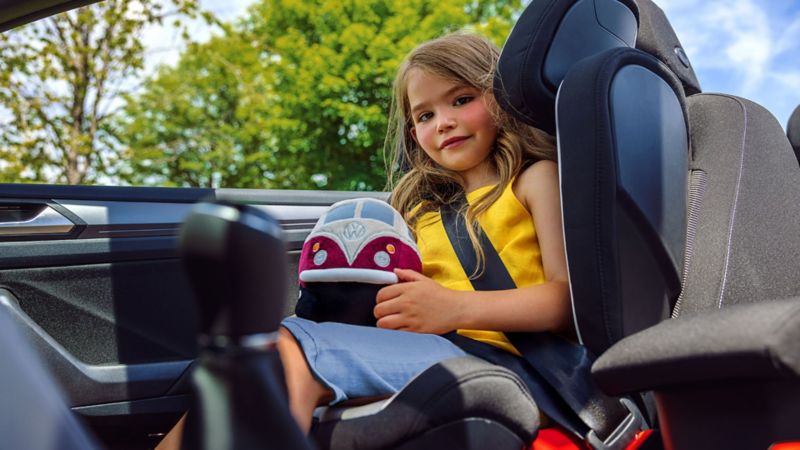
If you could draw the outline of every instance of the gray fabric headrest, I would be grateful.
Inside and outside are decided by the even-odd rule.
[[[650,0],[636,0],[639,8],[640,18],[639,33],[636,44],[636,48],[652,55],[666,64],[682,83],[687,96],[702,92],[700,85],[692,68],[690,62],[664,12],[654,3]]]

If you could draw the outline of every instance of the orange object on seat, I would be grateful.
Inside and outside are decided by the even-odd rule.
[[[589,447],[582,441],[578,439],[561,427],[554,427],[540,430],[537,438],[527,450],[589,450]],[[652,432],[652,430],[646,430],[637,434],[635,440],[628,445],[625,450],[636,450],[646,441]],[[800,446],[795,447],[780,448],[774,447],[770,450],[800,450]],[[776,444],[780,446],[785,444]]]
[[[540,430],[536,439],[528,450],[587,450],[588,448],[585,443],[577,438],[567,431],[560,427],[554,427]]]
[[[769,447],[769,450],[800,450],[800,442],[787,442],[783,443],[776,443]]]

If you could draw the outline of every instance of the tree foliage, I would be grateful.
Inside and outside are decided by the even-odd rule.
[[[151,184],[166,186],[208,187],[268,187],[268,167],[272,156],[268,123],[272,79],[268,69],[261,68],[260,51],[233,34],[225,38],[215,37],[205,44],[190,44],[175,67],[163,66],[144,92],[126,96],[127,107],[113,125],[115,134],[127,148],[123,151],[128,165],[119,175],[127,182],[134,185]]]
[[[471,1],[467,0],[263,0],[250,8],[248,15],[209,42],[189,46],[177,66],[163,68],[143,93],[129,97],[124,116],[115,124],[116,133],[129,149],[128,157],[133,161],[126,175],[128,182],[189,186],[288,188],[298,189],[381,190],[385,183],[383,147],[393,77],[403,57],[415,46],[448,30],[472,27],[501,45],[521,8],[520,0]]]
[[[43,20],[0,35],[0,171],[0,181],[32,181],[77,184],[94,182],[99,177],[111,173],[118,157],[108,126],[113,115],[114,98],[123,87],[124,82],[139,74],[143,67],[145,48],[142,41],[142,32],[150,25],[160,23],[169,15],[194,15],[198,9],[198,0],[169,0],[167,4],[154,0],[107,0]]]

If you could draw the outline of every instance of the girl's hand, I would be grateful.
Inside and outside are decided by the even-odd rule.
[[[457,292],[446,288],[429,278],[412,270],[395,269],[394,271],[401,282],[385,287],[379,291],[376,298],[377,304],[374,310],[374,314],[377,319],[377,327],[382,328],[415,332],[420,333],[443,334],[457,328],[458,301]]]

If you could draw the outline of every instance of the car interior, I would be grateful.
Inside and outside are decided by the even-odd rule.
[[[542,389],[558,392],[553,406],[569,418],[554,427],[541,428],[540,406],[514,372],[472,356],[434,364],[388,400],[361,406],[320,408],[309,440],[302,436],[289,415],[274,335],[280,319],[292,313],[297,296],[297,263],[303,242],[326,207],[343,199],[370,196],[386,200],[387,193],[30,185],[0,185],[0,335],[5,345],[0,346],[0,447],[35,449],[151,449],[188,409],[185,448],[476,449],[563,448],[622,449],[769,448],[775,444],[800,441],[800,299],[800,239],[800,106],[793,115],[785,133],[773,115],[757,104],[729,94],[703,94],[687,55],[662,10],[650,0],[533,0],[522,14],[504,46],[495,77],[495,96],[504,111],[557,137],[563,225],[575,327],[591,366],[590,382],[613,407],[598,407],[593,396],[575,396],[545,375]],[[91,2],[1,0],[3,30]]]

